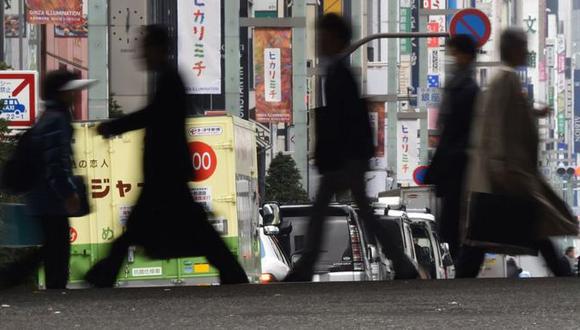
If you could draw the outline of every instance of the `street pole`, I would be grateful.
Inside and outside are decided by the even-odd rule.
[[[305,26],[292,27],[292,69],[293,73],[292,88],[292,98],[293,122],[294,128],[292,131],[291,143],[293,143],[293,156],[301,175],[302,181],[302,185],[306,190],[308,186],[308,135],[307,120],[308,115],[306,101],[306,84],[307,80],[306,57],[306,30]],[[292,17],[305,19],[306,15],[306,0],[294,0],[292,8]]]
[[[5,62],[4,40],[5,32],[5,28],[4,24],[0,24],[0,62]],[[5,5],[3,0],[0,6],[0,17],[4,18],[5,14]]]
[[[225,29],[224,33],[225,37],[225,58],[229,60],[225,60],[225,105],[227,114],[233,116],[239,117],[240,109],[240,28],[239,14],[240,12],[240,1],[224,0],[225,20]]]

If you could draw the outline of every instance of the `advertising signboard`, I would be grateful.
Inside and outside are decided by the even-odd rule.
[[[183,77],[187,94],[221,94],[221,15],[220,1],[209,1],[201,2],[189,0],[178,0],[178,65]]]

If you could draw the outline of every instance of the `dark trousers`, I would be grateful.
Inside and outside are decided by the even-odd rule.
[[[44,265],[47,289],[65,289],[68,281],[69,272],[70,250],[70,227],[68,217],[64,216],[42,216],[42,224],[45,240],[42,250],[42,256]]]
[[[120,270],[127,256],[129,247],[133,245],[144,245],[147,252],[152,251],[152,257],[163,259],[204,255],[211,265],[218,269],[221,284],[233,284],[248,283],[248,277],[236,258],[230,251],[214,228],[206,220],[198,220],[192,234],[189,239],[177,238],[172,243],[165,240],[157,241],[144,239],[140,233],[128,231],[115,240],[107,257],[100,261],[87,273],[86,280],[97,287],[110,287],[114,286]],[[146,219],[131,219],[137,221]]]
[[[405,263],[404,252],[401,247],[395,246],[388,238],[375,216],[366,193],[365,173],[367,166],[367,161],[349,161],[344,170],[325,174],[322,176],[313,207],[313,212],[308,226],[304,251],[297,265],[287,278],[286,281],[311,281],[315,266],[322,246],[324,237],[323,232],[325,217],[327,213],[330,201],[335,194],[347,189],[351,191],[357,206],[360,210],[359,215],[366,230],[377,238],[383,248],[385,255],[393,261],[396,273],[403,277],[409,277],[416,278],[418,274],[411,266]]]
[[[456,265],[456,278],[473,278],[477,277],[483,264],[486,251],[482,248],[467,246],[462,246],[459,259]],[[569,276],[569,272],[563,266],[558,257],[557,250],[550,240],[546,239],[537,242],[536,245],[544,258],[549,268],[556,277]]]
[[[70,247],[70,230],[69,221],[66,216],[42,215],[38,216],[44,236],[44,243],[41,249],[37,252],[31,254],[4,267],[0,271],[0,281],[7,286],[17,285],[23,282],[37,271],[39,265],[43,264],[45,272],[46,289],[65,289],[68,281],[69,273]]]

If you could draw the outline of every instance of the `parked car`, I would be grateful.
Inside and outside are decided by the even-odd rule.
[[[430,277],[434,279],[449,279],[454,272],[449,268],[453,268],[453,262],[448,251],[448,247],[440,242],[437,232],[437,227],[434,216],[426,210],[408,210],[407,215],[411,221],[411,227],[419,264],[429,271]]]
[[[411,221],[404,210],[404,207],[399,205],[387,205],[379,203],[374,203],[373,207],[375,210],[375,215],[377,215],[381,226],[388,236],[390,241],[395,243],[395,245],[402,250],[410,263],[415,267],[420,278],[426,279],[430,277],[427,269],[420,264],[417,255],[416,246],[414,240]],[[395,271],[395,278],[397,278],[396,273],[396,268]]]
[[[262,269],[260,277],[259,276],[260,283],[265,284],[282,281],[287,276],[291,269],[289,260],[282,249],[278,241],[278,238],[273,234],[278,232],[276,231],[272,231],[263,227],[260,230],[260,242],[261,264]]]
[[[366,240],[363,234],[363,230],[355,211],[349,205],[334,204],[329,207],[324,230],[325,235],[319,258],[315,267],[315,274],[312,281],[364,281],[389,279],[390,264],[379,256],[377,248]],[[313,205],[303,204],[301,205],[286,205],[280,206],[280,219],[278,239],[283,249],[290,257],[291,263],[294,264],[299,260],[305,246],[305,237]]]

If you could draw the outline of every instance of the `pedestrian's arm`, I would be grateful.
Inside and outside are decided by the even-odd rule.
[[[71,142],[67,133],[67,124],[64,118],[56,118],[52,124],[46,126],[47,128],[43,135],[41,134],[42,155],[44,159],[44,164],[46,164],[46,174],[50,187],[63,199],[67,199],[75,194],[76,188],[72,180],[71,156]]]
[[[145,127],[147,122],[148,115],[150,112],[148,108],[138,111],[114,120],[101,124],[98,129],[100,134],[106,136],[119,135],[126,132],[141,129]]]

